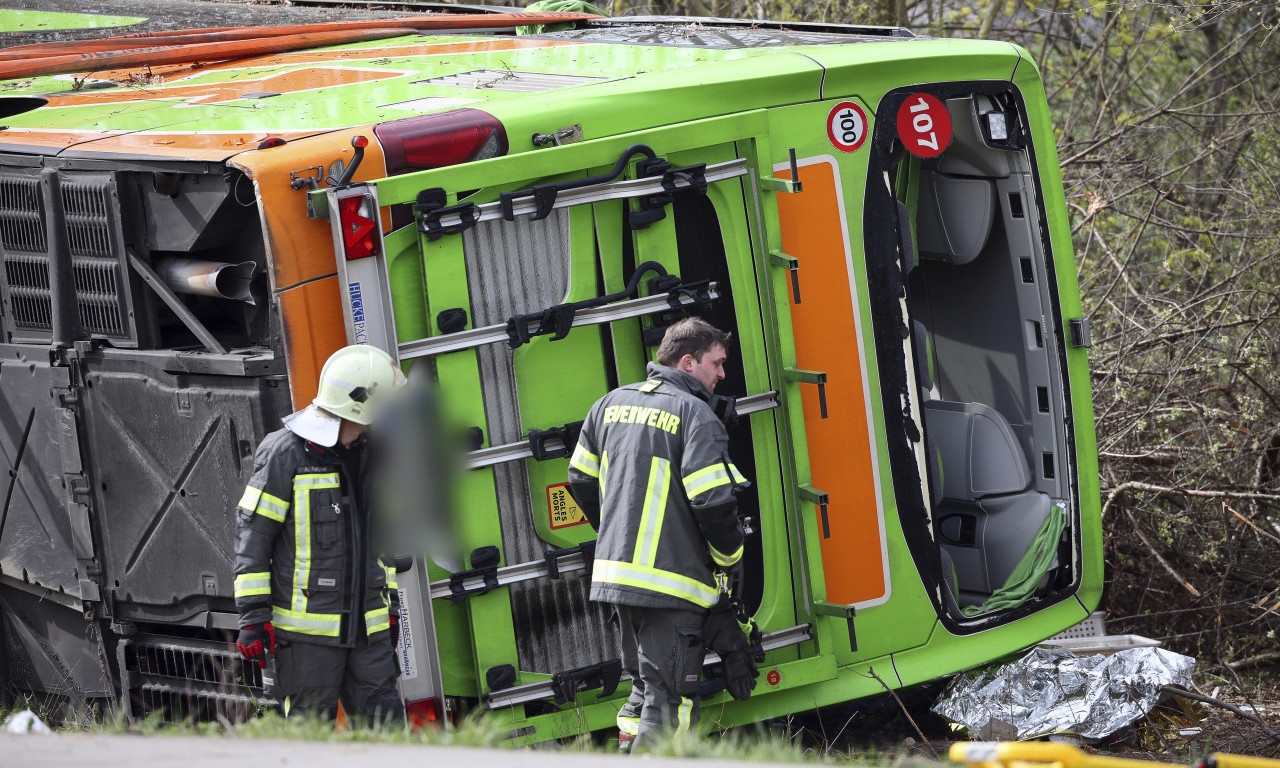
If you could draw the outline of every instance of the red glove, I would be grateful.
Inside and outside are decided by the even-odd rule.
[[[394,615],[390,615],[390,638],[393,649],[394,649],[398,646],[400,635],[400,631],[398,617]]]
[[[276,654],[276,644],[274,628],[271,622],[265,622],[261,624],[253,624],[241,627],[236,644],[241,655],[248,661],[256,661],[261,668],[266,668],[265,654]]]

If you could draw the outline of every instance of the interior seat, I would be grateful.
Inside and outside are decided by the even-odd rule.
[[[936,460],[934,487],[941,486],[941,495],[934,498],[934,526],[942,547],[953,563],[961,605],[980,605],[993,591],[1003,585],[1027,550],[1053,506],[1048,496],[1033,490],[1029,464],[1009,423],[1000,413],[983,404],[927,400],[922,405],[930,453]]]

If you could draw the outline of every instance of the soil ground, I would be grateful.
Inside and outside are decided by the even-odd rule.
[[[0,9],[46,11],[144,17],[146,21],[125,27],[62,31],[58,30],[0,33],[0,46],[28,44],[167,30],[225,26],[272,26],[346,19],[403,16],[400,12],[367,10],[356,5],[350,6],[297,7],[259,0],[0,0]]]
[[[1257,681],[1245,681],[1256,689],[1250,697],[1219,690],[1213,698],[1248,712],[1256,711],[1262,724],[1250,721],[1221,707],[1208,704],[1192,704],[1193,719],[1180,724],[1201,728],[1199,733],[1182,737],[1160,716],[1164,713],[1182,714],[1165,703],[1158,705],[1150,721],[1141,721],[1095,744],[1085,745],[1084,750],[1102,755],[1190,766],[1211,752],[1255,757],[1280,758],[1280,690],[1257,690]],[[852,755],[878,754],[901,758],[944,758],[956,735],[947,721],[929,710],[942,686],[930,685],[899,692],[900,703],[888,695],[817,714],[794,718],[790,725],[806,743],[819,750],[824,743],[834,752]]]

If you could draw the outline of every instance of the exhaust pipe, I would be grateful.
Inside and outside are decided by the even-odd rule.
[[[255,261],[247,261],[237,264],[176,257],[167,257],[156,261],[155,270],[164,283],[177,293],[209,296],[248,303],[252,305],[256,303],[250,292],[250,283],[256,269]]]

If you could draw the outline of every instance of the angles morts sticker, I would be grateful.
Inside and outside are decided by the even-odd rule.
[[[587,522],[585,515],[568,490],[569,483],[561,483],[547,486],[549,524],[551,529],[559,529],[583,524]]]

